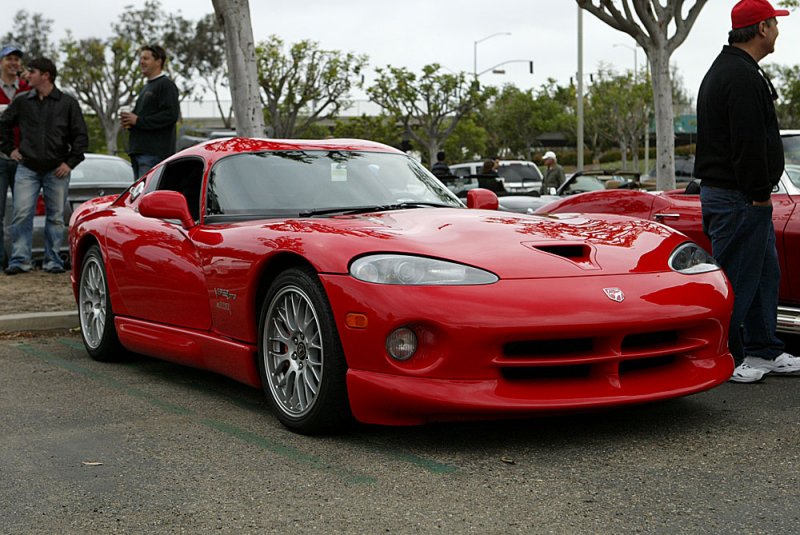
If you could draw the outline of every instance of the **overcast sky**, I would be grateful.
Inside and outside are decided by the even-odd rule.
[[[417,72],[425,64],[436,62],[451,70],[471,73],[476,55],[478,73],[508,60],[534,60],[534,75],[529,74],[527,62],[505,64],[506,75],[488,73],[481,76],[483,84],[500,85],[511,82],[522,88],[537,87],[551,77],[564,86],[577,71],[577,8],[574,0],[501,0],[487,1],[465,0],[303,0],[292,2],[273,2],[250,0],[254,34],[257,42],[275,33],[289,43],[309,39],[319,42],[323,48],[366,54],[370,57],[370,69],[388,65],[405,66]],[[688,38],[673,56],[690,94],[694,96],[706,70],[725,42],[730,25],[730,10],[735,0],[709,0]],[[16,5],[33,13],[39,12],[54,20],[54,40],[60,39],[69,28],[76,37],[106,37],[111,24],[129,3],[140,4],[129,0],[73,0],[67,3],[48,0],[27,0]],[[634,55],[632,38],[607,26],[584,11],[584,72],[594,71],[602,60],[620,71],[644,65],[645,55],[641,49]],[[780,20],[781,35],[778,40],[776,52],[761,63],[800,64],[800,11]],[[213,11],[211,0],[161,0],[166,11],[181,11],[184,17],[195,20]],[[10,11],[4,23],[0,23],[0,35],[9,30]],[[475,42],[499,32],[511,32],[480,41],[475,55]]]

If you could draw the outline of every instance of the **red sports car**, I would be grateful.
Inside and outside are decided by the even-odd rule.
[[[191,147],[161,163],[120,196],[90,200],[74,213],[71,224],[72,279],[85,347],[93,358],[105,361],[120,358],[123,349],[214,371],[264,390],[282,423],[303,434],[331,430],[350,420],[382,424],[416,424],[430,421],[522,416],[538,412],[642,403],[700,392],[728,380],[733,368],[726,342],[732,296],[725,276],[701,248],[663,225],[622,217],[545,217],[498,212],[496,195],[481,189],[470,191],[466,206],[417,162],[391,147],[358,140],[291,141],[232,138]]]

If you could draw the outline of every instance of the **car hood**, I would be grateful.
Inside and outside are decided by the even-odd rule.
[[[307,258],[322,272],[346,273],[353,258],[372,253],[399,253],[420,255],[454,261],[488,270],[503,278],[527,278],[584,276],[588,274],[619,274],[669,271],[667,260],[674,249],[688,238],[660,224],[621,216],[591,216],[568,214],[545,216],[520,215],[494,211],[462,209],[417,209],[325,218],[283,220],[279,222],[259,223],[257,227],[271,235],[271,240],[258,239],[270,249],[293,249]]]

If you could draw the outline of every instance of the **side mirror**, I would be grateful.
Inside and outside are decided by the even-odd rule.
[[[143,217],[171,220],[178,220],[186,230],[195,226],[195,222],[191,216],[186,199],[181,193],[174,191],[162,190],[148,193],[142,196],[138,206],[139,212]]]
[[[497,210],[499,205],[498,197],[495,193],[487,189],[479,188],[475,188],[467,191],[467,207],[473,209],[478,209]]]

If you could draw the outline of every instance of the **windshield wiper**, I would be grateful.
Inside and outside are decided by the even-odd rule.
[[[425,207],[454,207],[454,206],[438,203],[415,201],[407,201],[393,204],[330,208],[324,208],[311,210],[300,212],[299,217],[309,217],[323,215],[339,214],[345,215],[395,210]]]

